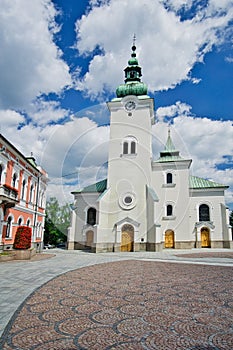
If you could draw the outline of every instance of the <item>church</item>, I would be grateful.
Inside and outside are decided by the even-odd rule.
[[[108,171],[107,178],[94,184],[73,192],[74,200],[67,242],[68,249],[88,249],[94,252],[117,252],[160,251],[164,249],[221,248],[233,248],[229,220],[229,212],[225,204],[224,192],[228,186],[195,176],[190,175],[191,159],[186,159],[182,157],[172,141],[172,136],[169,129],[166,145],[156,160],[152,153],[152,126],[154,122],[154,101],[147,93],[147,86],[141,80],[142,75],[136,54],[136,48],[133,44],[131,56],[125,69],[125,82],[116,89],[116,97],[107,103],[110,113],[110,135],[108,159]]]

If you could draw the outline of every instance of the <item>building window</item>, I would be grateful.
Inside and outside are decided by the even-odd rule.
[[[12,223],[13,219],[12,216],[9,216],[7,220],[6,233],[6,238],[7,238],[11,237]]]
[[[123,145],[123,154],[128,154],[128,142],[124,142]]]
[[[25,191],[26,181],[24,178],[22,185],[21,199],[24,199]]]
[[[0,165],[0,185],[2,182],[2,178],[3,168],[1,164]]]
[[[136,152],[136,143],[137,142],[133,141],[131,143],[131,154],[135,154]]]
[[[29,228],[30,224],[30,218],[29,220],[28,218],[26,226],[27,225]]]
[[[18,220],[18,226],[21,226],[23,221],[22,220],[21,216]]]
[[[203,205],[200,205],[199,210],[199,219],[200,223],[202,221],[210,221],[210,219],[209,206],[205,204],[201,204]]]
[[[92,226],[96,224],[96,209],[94,208],[89,208],[87,212],[87,224],[92,225]]]
[[[123,153],[124,155],[129,154],[133,154],[135,155],[137,150],[136,149],[137,143],[134,137],[128,137],[124,140],[123,145]]]
[[[32,203],[33,199],[33,189],[34,189],[33,185],[31,185],[30,190],[30,197],[29,202]]]
[[[167,205],[166,210],[166,215],[168,216],[172,216],[173,214],[173,209],[172,205],[168,204],[170,205]]]
[[[12,181],[12,187],[15,188],[16,188],[16,185],[17,175],[18,174],[14,173]]]
[[[172,184],[173,182],[173,178],[172,173],[167,173],[166,178],[167,185],[168,184]]]

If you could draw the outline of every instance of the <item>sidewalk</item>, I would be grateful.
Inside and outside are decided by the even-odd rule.
[[[181,263],[202,265],[225,266],[233,266],[233,250],[224,249],[212,250],[205,249],[185,250],[167,250],[160,253],[148,252],[126,253],[107,253],[95,254],[79,251],[71,251],[52,249],[43,253],[46,254],[55,254],[55,256],[45,259],[37,261],[15,261],[5,262],[0,264],[1,269],[0,274],[1,281],[0,290],[0,303],[1,307],[0,330],[0,336],[7,324],[15,312],[26,298],[33,292],[47,282],[55,277],[67,272],[84,267],[104,263],[109,263],[117,261],[133,260]],[[223,255],[228,257],[224,258]]]

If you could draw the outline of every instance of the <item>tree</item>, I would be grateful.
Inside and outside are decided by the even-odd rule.
[[[56,245],[61,242],[67,242],[67,231],[70,224],[70,208],[69,204],[67,204],[60,206],[58,201],[56,197],[52,197],[47,201],[46,208],[45,227],[44,242],[45,244],[50,243],[48,244]]]

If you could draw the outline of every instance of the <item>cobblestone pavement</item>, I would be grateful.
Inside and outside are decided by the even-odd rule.
[[[56,272],[56,277],[52,278],[53,262],[57,262],[56,257],[48,260],[47,265],[51,268],[49,281],[41,286],[41,280],[38,288],[22,303],[7,326],[1,338],[0,347],[3,350],[15,349],[20,350],[70,350],[77,349],[110,350],[153,349],[166,350],[185,349],[212,350],[233,349],[233,302],[232,293],[233,285],[232,252],[230,256],[221,255],[222,266],[217,266],[216,260],[212,263],[211,254],[198,255],[191,263],[187,263],[192,257],[187,257],[187,262],[182,262],[182,256],[175,258],[175,252],[167,256],[147,254],[119,255],[93,255],[84,254],[79,256],[75,270],[66,272],[69,268],[63,263],[62,269],[65,273],[58,275],[58,266]],[[34,262],[5,264],[5,268],[20,266],[38,266],[46,262]],[[200,259],[205,259],[205,264],[200,264]],[[159,262],[163,258],[171,262]],[[179,264],[172,263],[176,258]],[[73,262],[77,255],[73,255]],[[198,257],[198,264],[194,263]],[[68,259],[70,255],[64,254]]]

